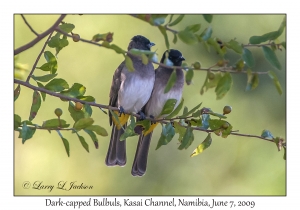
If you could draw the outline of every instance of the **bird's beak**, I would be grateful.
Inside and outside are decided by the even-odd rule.
[[[181,61],[184,61],[185,59],[182,55],[180,58]]]
[[[151,42],[148,44],[148,46],[149,50],[152,46],[155,46],[155,43]]]

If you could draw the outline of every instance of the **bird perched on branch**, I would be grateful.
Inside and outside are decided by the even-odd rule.
[[[150,98],[144,108],[145,114],[155,119],[159,119],[167,116],[159,116],[163,108],[168,99],[177,99],[174,109],[178,106],[181,100],[184,83],[184,74],[182,69],[175,69],[159,66],[155,71],[155,81],[153,90]],[[143,176],[146,172],[148,153],[153,130],[156,127],[157,123],[155,123],[150,126],[150,129],[140,134],[135,156],[131,172],[133,176]],[[181,66],[183,60],[185,60],[180,51],[173,49],[165,51],[160,62],[160,63],[164,63],[170,66]],[[174,70],[176,72],[176,79],[175,83],[168,93],[164,93],[165,88],[170,77]]]
[[[131,73],[126,66],[126,60],[121,63],[114,73],[109,96],[109,106],[118,107],[119,112],[116,112],[119,117],[119,122],[115,119],[111,113],[109,113],[110,123],[112,127],[110,142],[105,162],[107,166],[113,166],[118,165],[123,167],[126,163],[126,140],[120,141],[120,136],[124,133],[124,129],[126,128],[129,115],[124,113],[139,113],[144,105],[147,103],[151,95],[155,78],[155,71],[152,63],[149,59],[147,64],[143,64],[141,57],[126,54],[131,59],[135,70]],[[139,35],[132,37],[130,44],[129,42],[128,51],[134,49],[150,51],[151,47],[155,45],[155,44],[149,41],[146,37]]]

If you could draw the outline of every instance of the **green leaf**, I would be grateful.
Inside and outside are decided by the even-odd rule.
[[[186,128],[181,126],[178,122],[174,121],[173,126],[174,124],[175,132],[176,133],[180,134],[179,135],[178,141],[181,143],[184,135],[186,131]]]
[[[204,86],[205,86],[207,91],[209,88],[213,88],[217,86],[218,83],[222,77],[222,75],[219,71],[218,73],[214,73],[214,77],[211,81],[210,79],[206,80],[206,82]],[[209,72],[208,73],[209,75]]]
[[[186,131],[181,142],[180,146],[177,148],[180,150],[189,148],[187,147],[190,146],[194,139],[193,129],[190,127],[189,126],[186,130]]]
[[[125,52],[123,49],[118,46],[114,44],[111,44],[109,48],[114,50],[116,53],[120,54],[124,54]]]
[[[184,29],[187,31],[191,31],[189,32],[195,33],[200,30],[201,26],[201,24],[195,24],[188,26]]]
[[[178,34],[178,36],[181,40],[183,42],[190,45],[198,43],[198,39],[196,35],[189,31],[183,30],[184,31],[179,31]]]
[[[68,140],[64,138],[61,134],[59,130],[57,130],[58,133],[61,138],[63,143],[68,156],[69,158],[70,154],[70,149]]]
[[[149,55],[153,55],[157,53],[147,50],[141,50],[133,48],[129,50],[130,53],[134,55],[143,55],[141,54]]]
[[[263,52],[265,57],[271,64],[271,65],[279,70],[281,70],[281,65],[277,58],[277,57],[273,50],[272,51],[269,47],[265,46],[262,46]]]
[[[86,128],[90,126],[94,123],[94,120],[91,118],[82,118],[77,121],[75,123],[73,127],[75,129],[79,131],[80,130],[84,128]],[[90,130],[93,130],[89,128],[87,128]]]
[[[91,138],[94,144],[96,149],[100,148],[99,147],[99,145],[97,137],[93,131],[87,129],[83,129]]]
[[[173,43],[176,44],[177,42],[177,35],[174,33]]]
[[[186,117],[190,115],[195,112],[195,111],[201,107],[202,103],[202,102],[189,111],[180,116],[181,117]]]
[[[125,58],[125,64],[129,72],[133,72],[135,70],[133,64],[133,63],[130,57],[126,55]]]
[[[133,136],[134,136],[138,135],[136,134],[134,129],[136,125],[135,121],[133,116],[131,114],[130,119],[130,124],[128,125],[127,126],[124,132],[120,137],[120,141],[126,140],[126,138]]]
[[[185,106],[183,111],[183,115],[181,116],[187,116],[188,110],[189,109]]]
[[[108,136],[108,134],[106,130],[104,130],[106,129],[98,125],[91,125],[89,126],[88,126],[84,129],[90,130],[95,132],[99,135],[104,136]]]
[[[251,52],[251,51],[246,48],[244,48],[243,51],[242,58],[248,66],[249,67],[251,68],[254,67],[255,63],[254,57],[253,56]]]
[[[74,83],[71,88],[70,88],[67,90],[61,91],[60,94],[71,97],[76,98],[78,96],[82,96],[84,95],[86,91],[86,87],[79,83]]]
[[[170,46],[168,38],[166,31],[166,28],[165,27],[160,25],[159,27],[158,25],[158,27],[160,31],[164,37],[165,43],[168,50]]]
[[[41,105],[41,97],[38,91],[34,91],[33,94],[33,98],[30,112],[29,119],[31,122],[34,119]]]
[[[265,42],[269,40],[274,40],[278,38],[283,32],[283,31],[286,26],[286,18],[285,16],[278,30],[276,31],[270,32],[265,34],[261,36],[254,36],[250,37],[249,41],[251,45],[252,44],[259,44],[263,42]]]
[[[65,128],[69,127],[70,124],[66,124],[66,121],[62,119],[49,119],[51,120],[47,120],[43,122],[42,127],[43,128],[53,129],[58,128]]]
[[[216,135],[221,136],[224,138],[226,138],[229,134],[230,136],[231,130],[232,132],[232,127],[227,121],[216,119],[210,119],[209,122],[209,127],[213,130]],[[229,126],[228,127],[224,127],[225,124]]]
[[[47,70],[51,72],[51,74],[55,74],[57,70],[58,67],[56,58],[55,57],[50,51],[45,51],[44,54],[44,56],[47,61],[48,62],[41,67],[42,71],[44,69],[42,69],[44,65],[45,65],[45,69],[44,70]]]
[[[14,115],[14,130],[17,130],[18,127],[22,125],[21,121],[21,117],[19,115],[15,114]]]
[[[41,95],[43,99],[43,101],[45,101],[46,95],[46,93],[42,92],[40,92]],[[45,87],[42,83],[38,82],[37,83],[38,87],[46,89],[45,88]]]
[[[21,91],[20,86],[19,84],[14,91],[14,100],[15,102],[18,98],[20,94],[20,89]]]
[[[76,131],[76,133],[79,139],[81,144],[88,153],[89,151],[89,146],[86,142],[84,138],[85,137],[80,136]]]
[[[219,44],[216,39],[211,38],[210,37],[207,41],[208,44],[214,47],[214,48],[221,57],[224,57],[224,53],[225,54],[223,50],[221,49]]]
[[[205,29],[200,36],[202,37],[200,38],[204,41],[206,41],[211,37],[212,33],[212,29],[213,28],[209,27]]]
[[[179,113],[183,106],[184,100],[182,97],[181,101],[178,106],[174,109],[172,113],[166,117],[166,119],[170,119],[174,117]]]
[[[171,23],[171,22],[173,18],[174,14],[171,14],[170,17],[168,24]]]
[[[24,144],[26,140],[31,139],[34,134],[36,130],[36,128],[31,128],[27,126],[26,122],[23,122],[22,131],[21,129],[20,135],[21,133],[22,143]]]
[[[194,70],[193,69],[189,69],[186,74],[185,77],[186,84],[189,85],[191,84],[192,79],[194,75]]]
[[[168,26],[173,26],[177,24],[184,18],[184,14],[182,14],[178,16],[172,23],[168,24]]]
[[[253,90],[254,89],[258,86],[259,82],[259,78],[257,73],[251,73],[251,69],[250,72],[248,69],[247,74],[248,79],[247,81],[247,85],[245,91]]]
[[[278,79],[276,75],[273,71],[268,71],[268,74],[271,79],[272,79],[275,86],[280,95],[282,95],[282,88]]]
[[[50,74],[55,74],[57,70],[58,67],[56,58],[55,57],[50,51],[45,51],[44,54],[44,56],[47,61],[48,62],[44,64],[40,67],[35,67],[38,69],[45,71],[49,71],[52,73]]]
[[[55,78],[45,85],[45,89],[51,90],[51,91],[55,92],[59,92],[65,89],[68,89],[69,87],[68,83],[63,79],[57,78]]]
[[[176,105],[177,101],[176,99],[168,99],[164,105],[164,106],[159,116],[167,115],[171,113],[174,109],[175,105]]]
[[[165,87],[164,92],[164,93],[168,93],[172,88],[176,82],[177,77],[176,74],[176,70],[173,70],[172,74],[171,74],[169,79]]]
[[[171,141],[175,134],[175,131],[171,123],[170,122],[165,125],[162,125],[162,132],[156,148],[156,150],[160,148],[162,145],[166,145]]]
[[[224,43],[225,45],[226,46],[231,49],[235,51],[236,53],[241,54],[243,53],[243,48],[240,43],[234,40],[230,40],[228,43]]]
[[[226,73],[225,73],[223,77],[219,80],[218,84],[215,90],[217,96],[217,100],[220,99],[222,99],[230,89],[232,85],[232,83],[233,83],[231,74],[228,72]]]
[[[72,32],[72,30],[76,27],[72,24],[66,23],[61,23],[63,24],[59,25],[59,28],[66,33],[68,33]]]
[[[113,41],[113,33],[109,32],[108,33],[102,34],[97,34],[93,36],[92,41],[96,42],[103,41],[107,41],[109,43]]]
[[[144,65],[148,64],[149,60],[148,62],[148,57],[144,54],[141,55],[142,61],[142,62]]]
[[[63,36],[62,40],[61,37],[60,39],[61,33],[57,33],[49,40],[48,45],[51,48],[55,48],[56,50],[56,56],[60,51],[60,50],[67,46],[68,46],[69,43],[66,36]],[[54,71],[53,73],[55,73]]]
[[[213,18],[213,15],[209,14],[203,14],[204,19],[209,23],[211,23]]]
[[[274,138],[274,137],[270,131],[265,129],[265,130],[262,131],[261,137],[266,138],[264,139],[269,139],[273,140]]]
[[[91,102],[95,102],[95,98],[92,96],[77,96],[76,98],[84,101]]]
[[[207,114],[211,115],[224,119],[228,118],[227,117],[221,114],[217,113],[214,112],[210,110],[211,111],[204,112]]]
[[[48,75],[40,76],[36,76],[32,75],[31,77],[36,81],[47,82],[57,76],[57,74],[46,74]]]
[[[279,43],[286,49],[286,42],[284,41],[284,42]]]
[[[136,122],[136,126],[140,126],[139,125],[143,127],[144,128],[144,132],[148,131],[151,125],[151,121],[149,120],[141,120],[143,121],[138,121]]]
[[[86,118],[87,117],[91,117],[92,115],[92,109],[90,105],[88,104],[84,104],[82,111],[84,112]]]
[[[196,148],[190,156],[191,157],[193,157],[200,154],[211,145],[212,141],[211,134],[209,133],[205,140]]]

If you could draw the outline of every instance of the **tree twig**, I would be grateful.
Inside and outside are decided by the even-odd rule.
[[[118,107],[113,107],[108,105],[104,105],[93,102],[88,102],[75,98],[63,95],[62,94],[53,92],[49,90],[43,88],[37,87],[26,82],[16,79],[14,79],[14,83],[22,85],[34,90],[46,93],[47,94],[56,97],[70,101],[79,102],[83,104],[87,104],[91,106],[97,107],[101,109],[107,109],[115,111],[119,111]],[[252,137],[262,139],[271,142],[275,142],[272,140],[263,138],[263,137],[255,135],[244,134],[233,132],[231,132],[230,135],[242,136],[247,137]],[[216,130],[211,130],[205,129],[198,127],[192,127],[192,129],[202,131],[208,133],[213,132]],[[168,119],[158,120],[162,123],[166,124],[170,122],[171,120],[176,119],[181,119],[180,117],[176,117],[172,119]],[[135,113],[126,113],[138,118],[141,116],[140,115]],[[145,119],[153,121],[153,118],[147,117]],[[180,125],[183,127],[187,128],[189,126]],[[63,130],[67,130],[65,129],[60,129]],[[37,129],[41,129],[39,128],[37,127]]]
[[[52,31],[46,41],[43,47],[36,60],[32,68],[32,69],[27,78],[26,81],[28,83],[35,69],[40,58],[44,51],[46,46],[47,46],[47,44],[53,33],[53,31]]]
[[[61,15],[53,25],[47,30],[41,34],[40,34],[34,39],[30,42],[14,50],[14,55],[16,55],[30,48],[40,41],[42,39],[52,32],[54,31],[54,30],[61,22],[65,17],[66,15],[64,14],[62,15]]]
[[[39,36],[39,35],[31,26],[27,21],[23,14],[21,14],[21,16],[25,23],[33,33],[37,36]]]
[[[212,66],[208,68],[194,69],[196,68],[187,67],[173,66],[169,66],[163,63],[152,61],[152,63],[156,64],[163,67],[173,69],[183,69],[181,70],[191,69],[197,71],[205,71],[220,72],[224,72],[235,73],[240,74],[238,73],[243,73],[247,74],[247,71],[240,71],[232,70],[232,67],[230,66],[226,67],[222,67],[218,69],[212,69],[215,65]],[[103,47],[101,44],[93,41],[81,38],[79,38],[80,41],[94,45],[101,47]],[[56,31],[66,36],[71,37],[73,36],[63,31],[57,27],[55,30]],[[133,56],[139,56],[135,54],[133,54],[129,51],[124,51],[124,52]],[[256,72],[254,73],[261,74],[268,74],[268,72]]]

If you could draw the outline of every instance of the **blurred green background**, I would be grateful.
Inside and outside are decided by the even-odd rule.
[[[66,131],[62,132],[70,144],[70,157],[68,158],[61,139],[56,132],[49,133],[45,131],[37,130],[33,138],[23,144],[15,131],[14,152],[14,195],[286,195],[286,163],[283,159],[283,151],[278,152],[275,144],[259,139],[233,136],[224,139],[212,134],[213,142],[209,149],[200,155],[190,159],[190,155],[208,134],[194,131],[195,139],[192,145],[186,150],[181,151],[177,149],[178,145],[177,134],[168,145],[155,150],[161,130],[160,125],[154,133],[149,154],[147,173],[142,177],[132,177],[130,173],[138,137],[127,138],[127,165],[123,167],[107,167],[104,162],[111,132],[107,115],[93,107],[93,118],[97,124],[106,128],[109,134],[108,138],[99,136],[99,149],[95,149],[90,138],[86,133],[80,132],[90,146],[90,153],[86,152],[81,145],[77,136]],[[217,100],[214,91],[210,90],[201,96],[199,92],[206,76],[205,72],[195,72],[193,84],[184,88],[185,105],[190,109],[202,101],[204,106],[220,113],[225,105],[230,105],[233,109],[228,118],[234,129],[246,134],[260,135],[263,129],[268,129],[276,136],[286,137],[286,50],[275,52],[284,69],[279,71],[275,69],[266,61],[260,48],[250,48],[255,57],[256,63],[255,71],[273,70],[278,76],[283,89],[283,95],[279,95],[270,78],[266,75],[260,75],[260,85],[253,91],[245,92],[247,78],[246,74],[233,74],[233,87],[222,100]],[[123,55],[118,55],[114,51],[81,42],[76,43],[69,39],[69,45],[58,54],[58,78],[65,78],[70,86],[77,81],[87,87],[86,95],[94,95],[97,103],[108,104],[108,97],[113,73],[123,59]],[[163,37],[158,29],[138,19],[125,15],[67,15],[64,21],[75,25],[73,32],[78,33],[81,37],[89,40],[97,33],[114,32],[114,43],[126,50],[132,36],[139,34],[144,35],[157,45],[153,48],[160,58],[165,49],[165,45]],[[260,35],[278,29],[284,15],[214,15],[211,25],[213,29],[213,36],[225,41],[235,38],[240,42],[246,44],[252,35]],[[219,58],[215,51],[207,52],[202,43],[192,46],[186,45],[179,40],[175,46],[171,41],[174,36],[168,32],[171,48],[180,49],[189,64],[199,60],[204,68],[213,65]],[[54,109],[60,106],[64,111],[62,118],[72,125],[73,121],[67,110],[68,103],[48,95],[32,123],[41,124],[45,120],[55,118]],[[57,189],[45,190],[23,189],[22,185],[24,181],[42,181],[42,185],[56,185],[60,181],[82,183],[93,186],[93,190],[75,190],[65,191]],[[15,15],[15,43],[15,49],[31,41],[35,36],[24,23],[20,15]],[[28,119],[32,98],[32,90],[21,86],[21,93],[14,107],[15,111],[23,120]],[[59,15],[25,15],[28,21],[38,33],[45,31],[56,21]],[[46,39],[46,37],[32,48],[19,54],[19,62],[27,64],[31,68]],[[180,24],[173,27],[177,30],[184,29],[187,25],[201,23],[201,31],[210,25],[199,15],[186,15]],[[229,50],[226,58],[234,62],[239,58],[236,54]],[[35,70],[35,76],[44,75],[43,71]],[[38,66],[46,62],[43,56],[39,61]],[[285,33],[278,39],[285,41]],[[55,50],[47,47],[53,54]],[[31,84],[37,84],[31,79]]]

